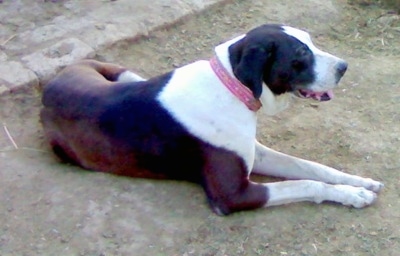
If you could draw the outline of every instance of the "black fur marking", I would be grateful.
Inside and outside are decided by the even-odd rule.
[[[101,108],[105,110],[99,117],[98,123],[102,132],[110,137],[119,141],[119,145],[126,147],[128,151],[135,152],[138,167],[149,170],[155,173],[161,173],[175,179],[185,179],[199,182],[203,159],[200,151],[199,140],[190,134],[178,123],[173,118],[156,100],[157,94],[161,91],[162,87],[167,84],[173,73],[169,73],[160,77],[141,82],[121,84],[109,95],[110,101]],[[138,89],[132,89],[133,86]]]

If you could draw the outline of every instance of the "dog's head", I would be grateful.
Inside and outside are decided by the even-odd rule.
[[[301,30],[286,26],[274,25],[263,25],[252,30],[246,34],[230,41],[225,44],[228,49],[229,61],[231,65],[233,74],[245,85],[253,92],[255,98],[262,98],[262,94],[269,89],[270,93],[276,96],[289,92],[303,98],[311,98],[320,101],[325,101],[330,100],[333,96],[332,90],[338,83],[341,78],[347,70],[347,63],[343,60],[328,53],[322,51],[314,46],[308,33]],[[218,47],[216,50],[218,56]]]

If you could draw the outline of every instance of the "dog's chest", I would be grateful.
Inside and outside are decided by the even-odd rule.
[[[199,61],[177,69],[171,79],[158,96],[158,100],[165,109],[190,133],[209,144],[229,150],[235,153],[244,160],[249,170],[252,168],[254,157],[254,142],[256,130],[256,114],[251,111],[226,88],[215,75],[211,69],[208,61]]]

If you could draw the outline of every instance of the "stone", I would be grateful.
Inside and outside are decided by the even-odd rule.
[[[0,83],[0,94],[7,92],[5,91],[14,90],[26,86],[30,87],[38,85],[38,79],[35,74],[35,73],[28,69],[23,66],[20,62],[14,61],[2,61],[0,64],[0,72],[1,76]]]
[[[39,79],[42,84],[46,83],[61,69],[66,66],[81,59],[88,58],[93,58],[95,54],[94,50],[89,46],[78,39],[74,38],[69,38],[61,41],[49,47],[29,55],[22,58],[23,63],[29,68],[35,72]]]
[[[193,9],[194,12],[198,12],[208,8],[211,8],[213,5],[220,4],[225,1],[213,0],[185,0],[181,2],[185,2],[189,7],[189,8]]]
[[[2,62],[7,60],[7,56],[4,52],[0,50],[0,61]]]
[[[15,35],[15,37],[11,37],[8,43],[3,45],[4,49],[11,52],[28,51],[32,48],[40,47],[43,43],[54,41],[61,38],[66,35],[67,31],[55,25],[47,25],[45,26],[38,27],[32,30],[28,30],[24,32]]]
[[[1,84],[1,80],[0,82],[0,95],[9,91],[9,87],[5,86],[6,85]]]

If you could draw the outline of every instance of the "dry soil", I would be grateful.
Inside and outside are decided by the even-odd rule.
[[[290,109],[274,117],[260,117],[259,138],[263,143],[277,150],[326,164],[353,174],[370,177],[384,182],[385,186],[376,204],[362,211],[333,204],[315,204],[303,203],[239,213],[226,217],[218,217],[211,212],[200,187],[184,182],[131,179],[86,171],[74,166],[59,163],[46,146],[38,118],[40,92],[32,91],[0,98],[0,176],[0,255],[372,255],[400,255],[400,181],[399,177],[400,161],[400,17],[391,11],[365,1],[278,1],[260,0],[256,1],[237,1],[187,20],[167,30],[159,31],[139,40],[121,43],[98,53],[96,58],[128,66],[145,76],[155,75],[186,63],[211,57],[213,46],[262,23],[284,23],[308,30],[319,47],[349,61],[349,69],[336,93],[336,99],[320,104],[309,100],[296,100]]]

